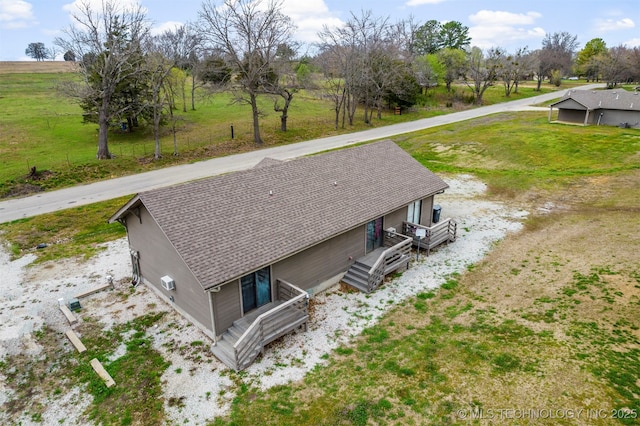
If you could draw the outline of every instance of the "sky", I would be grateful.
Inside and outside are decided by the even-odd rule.
[[[295,39],[311,44],[317,40],[316,34],[326,25],[330,27],[338,26],[350,19],[352,14],[358,16],[364,11],[371,11],[375,17],[388,17],[391,23],[411,17],[420,24],[433,19],[443,22],[457,21],[468,27],[472,45],[482,48],[501,47],[512,53],[523,46],[533,50],[540,48],[545,34],[565,31],[576,36],[580,49],[592,38],[602,38],[609,47],[624,45],[628,47],[640,46],[640,0],[634,0],[391,0],[281,0],[284,13],[292,18],[297,27]],[[32,42],[43,42],[46,48],[53,48],[55,37],[64,35],[61,31],[72,23],[70,15],[74,8],[74,0],[0,0],[0,61],[13,61],[32,60],[24,54],[27,47]],[[203,0],[114,0],[121,4],[138,3],[143,7],[154,31],[158,33],[184,23],[197,21]],[[85,1],[100,4],[101,0],[75,0],[75,2]],[[219,4],[224,0],[212,0],[214,4]]]

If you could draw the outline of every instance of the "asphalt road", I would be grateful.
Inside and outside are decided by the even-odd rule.
[[[534,97],[497,104],[430,118],[370,129],[365,131],[318,139],[288,145],[280,146],[188,164],[180,165],[152,171],[38,194],[26,197],[11,199],[0,202],[0,223],[111,199],[157,188],[249,168],[253,166],[265,157],[284,160],[362,142],[385,138],[501,112],[534,109],[528,106],[561,97],[566,92],[560,91]],[[583,91],[603,87],[602,83],[580,87]]]

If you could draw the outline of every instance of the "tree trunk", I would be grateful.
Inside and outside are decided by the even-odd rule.
[[[153,128],[154,138],[155,144],[154,159],[159,159],[162,157],[161,150],[159,134],[161,114],[158,111],[158,107],[154,106]]]
[[[254,142],[258,145],[263,145],[263,140],[261,139],[259,125],[259,111],[257,103],[257,97],[255,93],[250,93],[250,101],[252,109],[253,123],[254,138]]]
[[[98,146],[97,157],[99,159],[110,159],[111,155],[108,148],[108,132],[109,122],[107,116],[107,114],[105,103],[103,100],[103,106],[99,112],[99,117],[98,121],[99,125]],[[107,101],[106,105],[108,105]]]
[[[192,78],[191,97],[191,109],[194,110],[195,110],[195,86],[196,88],[195,79],[195,75],[192,71]]]
[[[174,150],[173,155],[176,156],[178,155],[178,149],[176,131],[176,124],[175,119],[172,124],[173,142],[174,146]]]
[[[187,113],[186,98],[186,91],[184,86],[183,84],[182,90],[182,94],[183,112]]]

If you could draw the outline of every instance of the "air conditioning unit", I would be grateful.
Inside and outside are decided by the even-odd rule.
[[[175,281],[169,276],[168,275],[161,277],[161,279],[162,287],[166,290],[175,290]]]

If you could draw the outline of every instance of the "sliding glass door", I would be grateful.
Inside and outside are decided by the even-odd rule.
[[[243,312],[246,313],[259,307],[271,302],[271,291],[270,268],[267,267],[247,275],[241,278],[242,297],[243,305]]]

